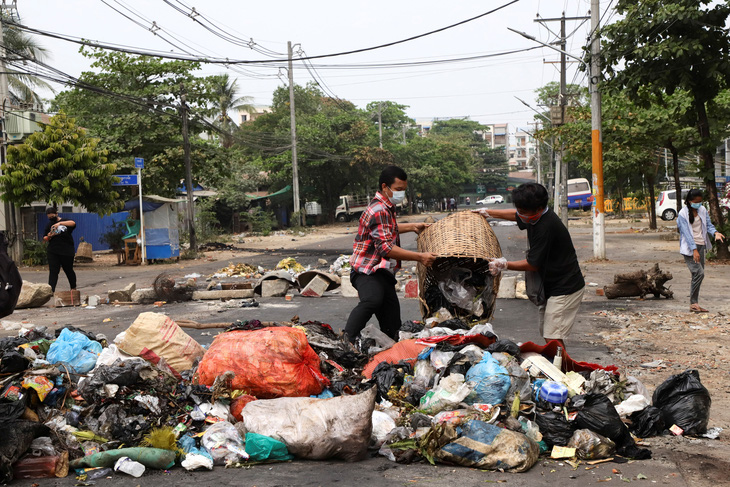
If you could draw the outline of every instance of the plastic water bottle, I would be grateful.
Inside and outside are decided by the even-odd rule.
[[[553,359],[553,365],[557,368],[562,371],[562,347],[558,346],[556,354]]]
[[[123,472],[133,476],[137,478],[142,476],[145,470],[145,466],[140,463],[132,460],[128,457],[122,457],[117,460],[114,466],[114,470]]]

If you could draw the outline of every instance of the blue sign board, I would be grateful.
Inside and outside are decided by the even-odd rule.
[[[139,157],[135,157],[134,160],[134,167],[137,168],[144,168],[144,159]]]
[[[138,179],[137,175],[114,175],[121,180],[117,183],[112,183],[113,186],[138,186]]]

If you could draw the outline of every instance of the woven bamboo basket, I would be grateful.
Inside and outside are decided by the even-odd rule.
[[[432,316],[439,309],[430,309],[426,297],[432,287],[438,288],[439,283],[455,268],[464,268],[470,270],[472,275],[484,280],[486,290],[483,296],[483,313],[476,317],[481,321],[490,321],[493,315],[501,276],[491,276],[488,271],[489,260],[503,256],[501,248],[496,236],[485,218],[470,211],[464,211],[449,215],[433,224],[419,235],[417,242],[419,252],[431,252],[438,256],[433,266],[428,268],[418,263],[419,300],[422,316],[426,318]],[[464,311],[456,314],[463,317],[471,314]]]
[[[81,241],[78,246],[75,258],[76,262],[93,262],[92,246],[89,242]]]

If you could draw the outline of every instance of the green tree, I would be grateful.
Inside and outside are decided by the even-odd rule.
[[[23,144],[8,146],[8,163],[3,164],[0,185],[3,200],[20,205],[27,205],[39,200],[58,205],[68,202],[83,205],[89,212],[108,214],[120,207],[119,195],[111,185],[118,180],[113,176],[117,166],[107,162],[106,151],[99,149],[99,140],[88,137],[85,130],[77,126],[74,120],[67,117],[63,112],[51,118],[49,125],[42,124],[43,131],[31,134]]]
[[[26,60],[35,61],[44,61],[48,54],[47,50],[39,44],[36,38],[10,25],[6,22],[2,22],[3,37],[6,53],[10,61],[19,60],[25,62]],[[29,73],[25,70],[19,70],[7,66],[8,77],[8,85],[11,105],[17,105],[23,103],[31,103],[39,106],[43,104],[41,96],[37,92],[38,88],[53,91],[52,87],[39,77]]]
[[[618,0],[615,8],[621,19],[604,28],[602,49],[610,86],[617,90],[626,90],[630,98],[644,105],[648,103],[641,90],[646,89],[659,98],[672,94],[677,90],[685,90],[692,98],[694,117],[693,123],[699,135],[699,153],[703,163],[702,174],[708,196],[711,218],[720,227],[724,227],[724,218],[720,209],[714,173],[714,153],[719,141],[719,131],[713,132],[708,108],[723,89],[727,88],[730,77],[730,34],[725,26],[730,12],[730,3],[707,0]],[[730,259],[727,243],[718,246],[718,258]]]
[[[218,143],[203,140],[198,135],[210,128],[204,119],[212,114],[211,107],[215,99],[212,87],[213,79],[193,76],[199,68],[198,63],[186,61],[165,61],[153,57],[135,56],[122,53],[83,49],[82,53],[92,60],[92,71],[81,73],[79,85],[56,96],[56,106],[77,119],[80,125],[87,128],[92,135],[100,139],[100,145],[109,152],[109,160],[122,169],[132,169],[135,156],[146,160],[143,183],[145,192],[170,196],[174,194],[185,174],[182,147],[180,101],[183,88],[187,94],[187,104],[191,112],[189,128],[192,150],[193,175],[196,180],[203,169],[215,164],[222,172],[226,167],[220,157],[207,160],[203,157]]]
[[[228,74],[221,74],[211,78],[211,86],[213,98],[211,102],[211,105],[215,114],[214,122],[221,130],[221,143],[224,147],[229,148],[233,145],[233,130],[236,125],[230,115],[232,111],[242,109],[253,111],[252,98],[247,96],[238,96],[238,91],[237,80],[230,78]]]

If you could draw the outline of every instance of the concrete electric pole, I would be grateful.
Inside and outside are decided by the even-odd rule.
[[[300,199],[299,192],[298,164],[297,155],[296,123],[295,114],[295,103],[293,73],[293,50],[291,40],[288,43],[288,74],[289,88],[290,108],[291,130],[292,173],[293,205],[295,214],[299,220],[297,223],[301,225]]]
[[[194,190],[192,179],[192,168],[188,127],[188,108],[186,102],[186,94],[185,87],[181,84],[180,88],[181,92],[181,104],[180,108],[181,112],[183,145],[186,180],[187,206],[187,213],[190,247],[191,252],[195,255],[197,254],[197,242],[195,230],[195,217],[194,200],[193,196]],[[142,212],[142,208],[140,208],[140,213]]]
[[[590,87],[591,95],[592,133],[592,190],[594,198],[592,207],[593,223],[593,251],[595,259],[606,259],[605,236],[605,213],[603,179],[602,128],[600,81],[601,77],[600,54],[600,35],[599,31],[600,13],[600,0],[591,0],[591,30],[592,34],[591,43]]]

